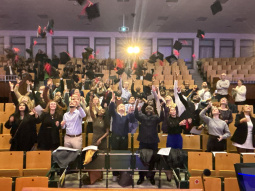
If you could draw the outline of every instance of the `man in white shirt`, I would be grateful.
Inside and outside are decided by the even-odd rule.
[[[228,89],[230,85],[229,79],[228,81],[226,78],[226,74],[224,73],[221,74],[221,79],[217,82],[216,86],[217,92],[216,91],[218,100],[219,102],[221,98],[226,97],[227,99],[228,93]]]
[[[62,129],[66,129],[66,134],[64,138],[64,146],[67,147],[77,149],[81,149],[82,147],[82,118],[86,117],[86,115],[80,104],[78,100],[71,100],[69,104],[70,110],[70,111],[65,113],[62,121],[61,124]]]
[[[207,84],[207,82],[203,82],[202,85],[202,89],[198,91],[198,94],[202,101],[205,102],[210,101],[211,99],[211,94]]]
[[[125,100],[126,104],[129,100],[131,96],[131,93],[128,88],[129,87],[129,83],[127,82],[128,81],[124,82],[124,87],[122,87],[122,78],[120,75],[119,90],[121,90],[122,94],[121,95],[121,97]]]

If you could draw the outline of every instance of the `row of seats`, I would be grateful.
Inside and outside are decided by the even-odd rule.
[[[51,151],[27,151],[25,156],[23,151],[4,151],[0,152],[0,177],[10,177],[31,176],[46,176],[49,171],[51,167]]]
[[[203,58],[201,59],[202,63],[204,61],[213,62],[215,61],[221,63],[229,62],[233,62],[238,64],[246,62],[252,62],[254,61],[254,57],[231,57],[229,58]]]
[[[16,178],[15,183],[15,191],[20,191],[25,190],[22,188],[33,187],[35,191],[39,189],[38,187],[43,188],[48,188],[48,177],[19,177],[21,178]],[[13,183],[12,178],[4,177],[0,177],[0,182],[1,190],[6,191],[12,191]]]

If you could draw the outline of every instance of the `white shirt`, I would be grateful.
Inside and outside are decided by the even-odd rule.
[[[75,112],[71,113],[70,111],[65,113],[63,119],[66,123],[65,124],[62,128],[62,129],[66,129],[66,134],[71,135],[78,135],[82,133],[82,118],[86,117],[86,115],[82,107],[78,107],[80,108],[73,111]]]
[[[236,89],[236,94],[235,101],[237,102],[241,102],[246,100],[246,93],[247,89],[246,91],[246,86],[243,85],[239,87],[238,85],[235,89]]]
[[[13,67],[9,66],[10,74],[11,75],[13,75],[12,68]]]

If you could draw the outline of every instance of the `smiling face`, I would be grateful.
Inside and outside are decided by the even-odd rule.
[[[99,101],[98,97],[94,97],[93,100],[93,104],[97,105],[99,102]]]
[[[71,100],[69,104],[70,109],[71,108],[75,108],[76,106],[76,101],[75,100]]]
[[[151,106],[147,106],[145,109],[146,116],[147,115],[149,116],[153,114],[153,107]]]
[[[134,97],[130,97],[129,102],[130,104],[134,104],[135,102],[135,98]]]
[[[125,112],[125,105],[124,104],[120,104],[117,109],[118,112],[121,113]]]
[[[173,107],[171,107],[169,111],[169,113],[172,117],[176,117],[176,109]]]
[[[50,102],[50,106],[49,104],[50,110],[55,110],[57,106],[56,102]]]

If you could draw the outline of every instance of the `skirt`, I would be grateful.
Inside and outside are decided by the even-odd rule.
[[[165,146],[170,147],[176,149],[182,149],[183,145],[183,140],[181,134],[168,134],[167,141],[167,145]]]

